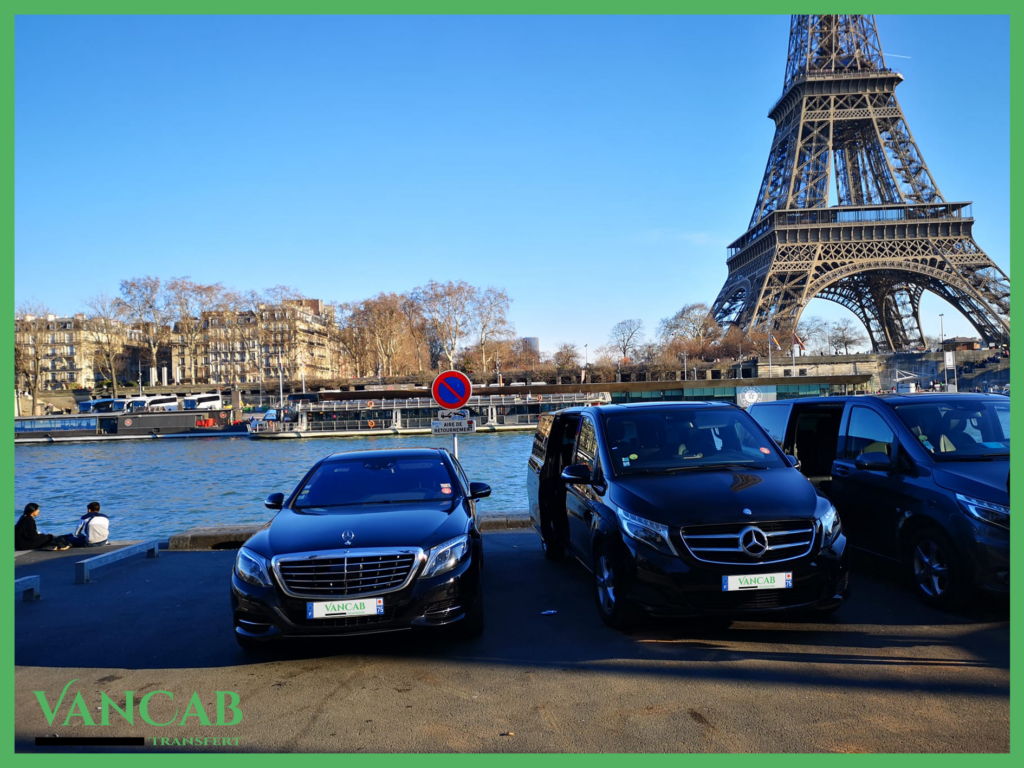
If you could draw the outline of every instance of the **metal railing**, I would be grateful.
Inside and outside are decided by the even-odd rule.
[[[364,400],[328,401],[316,403],[302,402],[293,405],[299,410],[305,411],[326,412],[361,410],[420,408],[430,408],[434,409],[438,407],[432,398],[381,399],[368,398]],[[504,395],[472,396],[465,407],[481,407],[507,405],[519,405],[533,403],[553,403],[578,404],[583,402],[608,401],[606,393],[584,393],[580,392],[537,395]]]

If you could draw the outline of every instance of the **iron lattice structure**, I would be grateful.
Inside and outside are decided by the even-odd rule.
[[[988,343],[1009,343],[1010,279],[973,241],[970,203],[945,201],[909,129],[894,90],[904,77],[886,67],[873,15],[793,15],[783,93],[769,113],[777,127],[748,231],[729,246],[727,281],[711,310],[719,323],[786,334],[793,332],[808,301],[816,297],[832,300],[850,309],[866,326],[874,351],[901,351],[925,346],[920,321],[920,299],[927,289],[960,310]],[[838,204],[828,207],[833,167]]]

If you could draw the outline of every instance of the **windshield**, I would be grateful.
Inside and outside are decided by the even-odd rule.
[[[606,446],[616,475],[664,473],[694,469],[730,468],[737,466],[768,468],[786,466],[778,452],[771,447],[772,442],[758,427],[749,415],[739,409],[723,408],[675,408],[660,410],[633,410],[608,416],[605,421]]]
[[[362,504],[383,504],[395,502],[434,502],[452,500],[457,488],[444,462],[439,458],[406,458],[383,457],[379,458],[332,461],[324,462],[305,483],[294,502],[293,509],[341,507]]]
[[[931,399],[917,403],[897,406],[895,410],[897,415],[929,453],[937,460],[955,461],[976,458],[1008,457],[1010,449],[1010,399],[967,400],[953,396],[947,399]]]

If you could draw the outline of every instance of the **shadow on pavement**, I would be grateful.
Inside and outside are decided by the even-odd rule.
[[[485,578],[487,629],[480,639],[457,642],[449,637],[408,632],[327,640],[299,639],[256,653],[241,651],[233,640],[228,588],[234,552],[163,552],[157,560],[131,559],[100,571],[92,584],[77,586],[72,583],[73,560],[52,558],[16,567],[17,575],[41,574],[44,600],[16,605],[16,665],[28,666],[146,669],[232,667],[318,658],[382,657],[666,677],[756,680],[762,684],[823,686],[969,693],[987,697],[1008,695],[1008,682],[974,681],[963,670],[1009,669],[1009,629],[1005,612],[985,610],[968,615],[947,615],[920,604],[900,579],[858,556],[851,601],[828,619],[807,616],[736,621],[729,626],[709,621],[650,621],[626,635],[602,625],[593,604],[589,575],[577,562],[549,563],[542,556],[534,533],[487,533]],[[880,668],[904,670],[882,675]]]

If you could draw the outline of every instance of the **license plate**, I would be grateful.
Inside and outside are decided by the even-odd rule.
[[[737,591],[767,589],[779,589],[792,588],[792,572],[785,573],[755,574],[736,576],[722,576],[722,591]]]
[[[384,613],[384,603],[383,598],[370,598],[368,599],[360,599],[318,602],[307,602],[307,618],[311,619],[356,616],[376,615]]]

